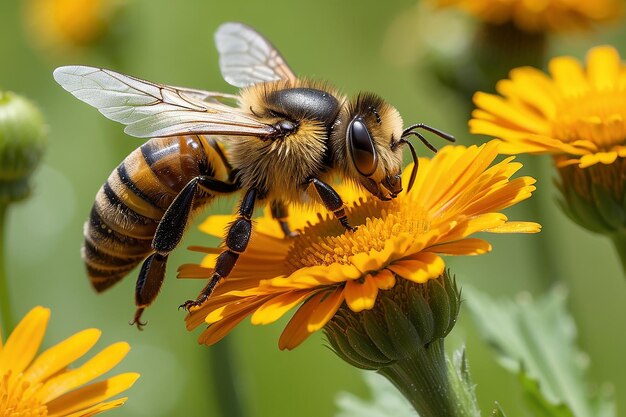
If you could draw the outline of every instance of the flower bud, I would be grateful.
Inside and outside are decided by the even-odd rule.
[[[5,204],[26,198],[30,192],[29,178],[41,159],[46,143],[46,127],[41,113],[36,106],[28,100],[13,93],[0,91],[0,203]]]

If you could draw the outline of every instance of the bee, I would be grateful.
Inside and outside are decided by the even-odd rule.
[[[271,212],[286,236],[294,236],[287,223],[289,204],[321,204],[349,231],[355,230],[348,220],[342,199],[330,184],[337,177],[354,182],[381,200],[391,200],[401,192],[402,152],[405,144],[410,149],[414,165],[408,184],[409,191],[416,177],[419,158],[409,138],[414,135],[430,148],[437,151],[418,130],[423,129],[453,142],[454,137],[419,122],[404,128],[399,112],[377,95],[363,92],[350,99],[328,83],[297,77],[271,43],[251,28],[241,23],[224,23],[215,34],[221,72],[226,82],[241,89],[237,95],[163,85],[104,69],[82,66],[65,66],[54,70],[54,79],[76,98],[98,109],[105,117],[126,125],[124,131],[131,136],[150,139],[128,156],[112,173],[98,192],[89,219],[85,224],[82,254],[92,286],[99,292],[109,288],[142,262],[135,291],[136,312],[131,323],[143,327],[142,313],[156,298],[164,280],[168,256],[178,245],[193,215],[221,196],[242,192],[237,218],[230,224],[212,276],[197,298],[186,301],[180,306],[188,310],[205,302],[216,286],[227,277],[246,248],[252,232],[251,216],[258,204],[270,204]]]

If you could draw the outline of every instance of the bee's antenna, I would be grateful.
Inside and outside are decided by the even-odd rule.
[[[398,142],[402,143],[406,143],[409,146],[412,156],[414,163],[414,164],[410,177],[408,185],[407,192],[409,192],[414,184],[418,170],[419,162],[418,156],[412,143],[404,138],[403,138]]]
[[[410,126],[404,130],[402,135],[403,137],[416,129],[423,129],[435,134],[438,136],[451,142],[455,142],[455,138],[451,135],[430,126],[422,123],[418,123]]]
[[[413,145],[407,138],[412,135],[418,137],[423,144],[436,154],[438,150],[420,133],[415,130],[418,129],[423,129],[435,134],[440,137],[451,142],[455,142],[455,138],[451,135],[422,123],[418,123],[410,126],[404,130],[398,143],[406,143],[409,147],[413,158],[414,164],[409,181],[407,192],[411,190],[416,178],[419,161],[417,154]]]

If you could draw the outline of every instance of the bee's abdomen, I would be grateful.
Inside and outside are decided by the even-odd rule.
[[[85,225],[82,255],[92,284],[97,291],[103,291],[121,279],[153,251],[151,244],[158,225],[165,212],[176,196],[189,181],[199,175],[215,175],[228,176],[230,168],[216,142],[196,136],[177,137],[152,139],[131,153],[112,173],[98,192],[89,219]],[[201,203],[206,204],[212,197],[208,196]]]

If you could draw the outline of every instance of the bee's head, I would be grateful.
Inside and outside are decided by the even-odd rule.
[[[402,133],[402,120],[397,110],[374,94],[367,93],[359,95],[345,106],[340,118],[340,123],[337,133],[339,141],[345,141],[339,145],[345,173],[381,200],[388,200],[397,196],[402,190],[401,176],[402,166],[402,147],[398,146]]]
[[[416,129],[422,128],[453,142],[453,137],[438,130],[422,124],[417,124],[404,129],[402,119],[397,110],[374,94],[366,93],[359,95],[349,103],[340,117],[340,134],[345,140],[345,168],[347,173],[371,193],[382,200],[389,200],[396,197],[403,189],[401,177],[402,167],[402,153],[403,145],[409,145],[414,162],[413,168],[408,185],[408,191],[412,187],[417,173],[418,163],[417,155],[413,146],[408,139],[412,135],[417,137],[432,150],[437,151]],[[345,125],[345,131],[341,130]]]

